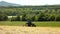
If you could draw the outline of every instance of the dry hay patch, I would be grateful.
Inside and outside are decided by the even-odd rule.
[[[60,27],[28,27],[16,26],[0,26],[0,34],[60,34]]]

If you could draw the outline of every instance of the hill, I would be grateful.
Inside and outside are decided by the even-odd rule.
[[[19,4],[9,3],[4,1],[0,1],[0,6],[6,6],[4,7],[11,6],[21,6]]]

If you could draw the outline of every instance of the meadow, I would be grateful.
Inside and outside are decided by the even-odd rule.
[[[60,34],[60,6],[56,6],[52,5],[54,6],[27,6],[13,7],[0,7],[0,34]],[[26,25],[28,19],[33,20],[31,21],[35,21],[31,23],[33,23],[37,26],[35,27],[30,27],[26,26]]]
[[[60,27],[60,21],[43,21],[39,22],[31,22],[33,23],[38,27]],[[26,21],[0,21],[0,26],[26,26],[24,25],[28,22]]]

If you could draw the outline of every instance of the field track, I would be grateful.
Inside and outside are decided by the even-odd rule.
[[[31,27],[19,26],[0,26],[0,34],[60,34],[60,27]]]

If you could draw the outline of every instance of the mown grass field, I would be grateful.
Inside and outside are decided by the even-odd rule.
[[[32,22],[38,27],[60,27],[60,22],[52,21],[46,21],[42,22]],[[23,26],[28,22],[26,21],[11,21],[13,22],[9,21],[0,21],[0,26]]]

